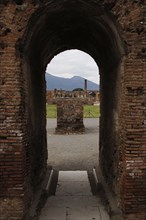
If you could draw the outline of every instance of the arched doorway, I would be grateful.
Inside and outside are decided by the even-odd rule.
[[[75,1],[71,0],[32,0],[27,1],[9,0],[1,0],[0,5],[2,22],[0,23],[1,31],[1,41],[0,45],[1,61],[0,85],[2,89],[0,96],[0,124],[1,122],[0,131],[0,190],[1,196],[0,201],[2,218],[7,219],[15,218],[20,219],[26,214],[30,204],[33,199],[34,191],[45,175],[47,158],[46,143],[45,120],[45,81],[44,72],[47,64],[57,53],[70,49],[79,49],[89,54],[95,61],[99,67],[101,76],[101,95],[100,152],[100,165],[103,174],[112,191],[117,195],[118,199],[117,203],[122,209],[127,219],[145,219],[146,215],[145,211],[146,197],[145,184],[146,186],[145,162],[146,158],[145,154],[146,136],[145,130],[146,122],[145,110],[146,100],[145,41],[145,13],[146,9],[144,1],[102,0],[79,0]],[[126,54],[124,53],[123,46],[126,50]],[[124,44],[120,37],[124,38]]]
[[[33,187],[40,181],[46,168],[46,160],[47,156],[46,147],[45,114],[45,78],[44,73],[47,65],[55,55],[69,49],[79,49],[89,54],[95,61],[99,67],[101,78],[101,108],[100,131],[100,165],[104,176],[111,189],[115,194],[120,195],[119,180],[119,164],[122,159],[119,148],[121,139],[120,140],[121,127],[119,126],[121,109],[120,108],[121,82],[122,73],[121,64],[124,53],[123,44],[117,26],[115,17],[107,10],[95,3],[79,2],[77,8],[74,2],[69,3],[66,1],[59,4],[59,6],[52,3],[46,5],[40,9],[38,9],[30,19],[24,39],[25,45],[24,62],[24,71],[26,75],[26,92],[31,95],[27,95],[26,107],[29,119],[28,120],[29,144],[32,152],[31,157],[31,179],[35,182],[31,182]]]
[[[48,163],[53,169],[62,170],[91,170],[98,164],[99,140],[99,125],[100,105],[98,96],[99,94],[99,73],[97,65],[93,59],[87,54],[78,50],[69,50],[55,56],[48,65],[46,71],[47,102],[46,106],[47,120],[47,131]],[[61,103],[62,98],[64,103],[57,116],[57,105],[58,101]],[[60,127],[59,132],[56,132],[57,126],[58,121]],[[63,109],[68,109],[67,114],[65,112],[63,119],[63,111],[67,112]],[[80,114],[79,119],[75,112],[76,111]],[[85,83],[87,79],[87,89]],[[96,95],[91,95],[91,91]],[[67,105],[70,101],[72,105]],[[62,118],[58,120],[58,116]],[[82,104],[83,106],[83,113],[82,110]],[[76,106],[75,110],[73,106]],[[64,101],[67,100],[67,103]]]

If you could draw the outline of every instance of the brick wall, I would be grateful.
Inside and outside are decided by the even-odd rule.
[[[1,19],[1,47],[0,54],[1,52],[0,65],[0,120],[0,196],[0,214],[2,219],[9,219],[18,216],[17,220],[21,218],[24,214],[24,209],[25,205],[24,196],[26,188],[26,173],[27,175],[25,160],[25,151],[23,145],[25,141],[24,129],[23,125],[24,115],[24,103],[21,102],[24,97],[23,88],[23,77],[21,71],[20,58],[16,56],[16,52],[15,45],[19,37],[19,33],[16,33],[16,28],[15,23],[12,23],[12,19],[14,18],[15,10],[15,6],[11,6],[2,8]]]
[[[117,4],[115,8],[116,13],[119,17],[118,19],[121,25],[123,32],[123,37],[126,43],[127,49],[127,54],[124,61],[123,68],[123,77],[122,82],[123,92],[121,100],[121,107],[122,111],[121,116],[121,120],[122,128],[124,132],[123,145],[122,143],[123,159],[124,160],[123,167],[122,180],[120,179],[122,185],[121,190],[122,200],[121,205],[122,203],[123,210],[126,215],[126,219],[146,219],[146,126],[145,122],[146,116],[145,112],[146,106],[146,5],[145,1],[123,1],[122,12],[121,14],[121,4]]]
[[[0,217],[4,220],[15,219],[20,220],[26,216],[29,207],[33,198],[33,192],[36,187],[36,182],[39,182],[42,177],[40,178],[43,174],[43,168],[37,174],[37,177],[35,172],[36,166],[36,159],[32,152],[37,152],[32,144],[33,137],[29,131],[32,130],[30,124],[30,119],[32,112],[29,108],[29,102],[30,94],[28,78],[23,69],[24,62],[22,56],[23,52],[21,39],[24,33],[29,17],[29,13],[33,12],[35,6],[31,5],[28,7],[16,4],[12,2],[7,4],[0,3],[1,18],[0,47],[0,56],[1,54],[0,63],[0,208]],[[42,164],[40,168],[45,167],[46,159]],[[37,180],[34,184],[35,177]]]
[[[67,49],[79,49],[85,51],[91,55],[99,66],[101,77],[101,111],[101,137],[108,135],[109,141],[105,142],[105,138],[101,138],[100,159],[101,167],[106,180],[117,199],[117,203],[123,211],[125,219],[132,220],[144,220],[146,216],[145,210],[146,198],[146,105],[146,4],[144,0],[137,1],[123,0],[107,0],[103,1],[99,0],[69,1],[33,1],[29,0],[26,4],[26,1],[0,0],[1,19],[0,46],[0,102],[0,192],[1,218],[5,220],[16,219],[22,219],[28,211],[28,208],[33,198],[33,195],[38,186],[39,182],[43,179],[46,169],[47,153],[45,127],[45,102],[46,98],[45,89],[45,76],[44,74],[47,63],[49,63],[53,56]]]

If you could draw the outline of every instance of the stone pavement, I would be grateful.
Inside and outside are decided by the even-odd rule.
[[[85,132],[84,134],[68,135],[58,135],[54,134],[56,125],[57,123],[56,119],[48,119],[47,122],[47,133],[48,153],[48,165],[52,166],[54,170],[65,170],[63,171],[72,170],[92,170],[93,168],[98,166],[99,143],[99,119],[97,118],[85,118],[84,121],[85,128]]]
[[[99,196],[97,195],[95,196],[92,194],[90,184],[88,178],[87,171],[59,171],[59,176],[55,196],[50,196],[47,200],[45,205],[41,212],[41,214],[39,220],[109,220],[110,218],[106,211],[104,206],[101,201]]]

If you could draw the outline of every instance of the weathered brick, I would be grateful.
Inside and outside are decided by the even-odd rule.
[[[45,121],[45,104],[46,96],[45,91],[44,68],[54,55],[67,49],[80,49],[90,54],[99,66],[101,78],[101,109],[100,132],[100,165],[107,183],[115,195],[126,220],[144,220],[146,217],[146,174],[145,170],[146,158],[146,53],[146,6],[145,1],[141,0],[137,1],[123,0],[93,0],[39,1],[31,0],[27,2],[23,1],[1,0],[0,5],[1,16],[0,31],[0,118],[0,193],[2,196],[0,200],[1,211],[1,219],[6,220],[15,219],[20,220],[27,212],[37,186],[43,178],[46,170],[47,160]]]

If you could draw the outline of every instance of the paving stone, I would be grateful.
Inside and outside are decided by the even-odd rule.
[[[100,205],[101,207],[101,203],[100,199],[94,196],[67,196],[69,197],[65,196],[52,196],[48,198],[46,205],[50,207],[71,207],[75,208],[81,206],[79,207],[83,207],[85,208],[90,206],[95,207],[99,206]]]
[[[66,219],[66,207],[55,207],[55,206],[53,207],[45,206],[43,210],[42,211],[41,215],[44,217],[51,218],[49,219],[53,218],[52,219],[54,218],[59,219],[59,220],[63,218]]]
[[[56,218],[52,218],[44,217],[40,219],[43,220],[66,220],[66,218],[58,218],[60,219]]]
[[[100,217],[100,213],[98,207],[89,207],[83,208],[79,207],[74,209],[70,208],[68,210],[68,215],[73,219],[79,219],[77,218],[84,219],[85,217],[88,218],[86,217],[93,219],[93,218],[97,218],[100,219],[101,215]]]
[[[57,189],[56,196],[53,196],[49,197],[41,213],[40,219],[38,220],[109,220],[109,217],[100,200],[101,199],[97,197],[92,195],[88,178],[87,171],[82,171],[84,172],[78,171],[73,171],[65,172],[67,171],[63,171],[59,172],[59,180]],[[77,179],[80,180],[84,180],[82,181],[77,181]],[[65,181],[68,180],[69,178],[69,181]]]
[[[62,181],[85,181],[89,182],[88,181],[87,171],[60,171],[59,174],[59,182]]]
[[[99,220],[98,216],[97,218],[74,218],[70,217],[66,220],[84,220],[82,219],[87,220]]]
[[[92,193],[88,182],[82,182],[84,181],[79,182],[75,181],[77,182],[59,182],[57,188],[56,196],[61,195],[67,195],[65,196],[72,195],[77,195],[88,196],[92,195]]]
[[[108,214],[103,206],[100,206],[99,208],[100,214],[102,218],[102,220],[109,220],[110,219]]]

